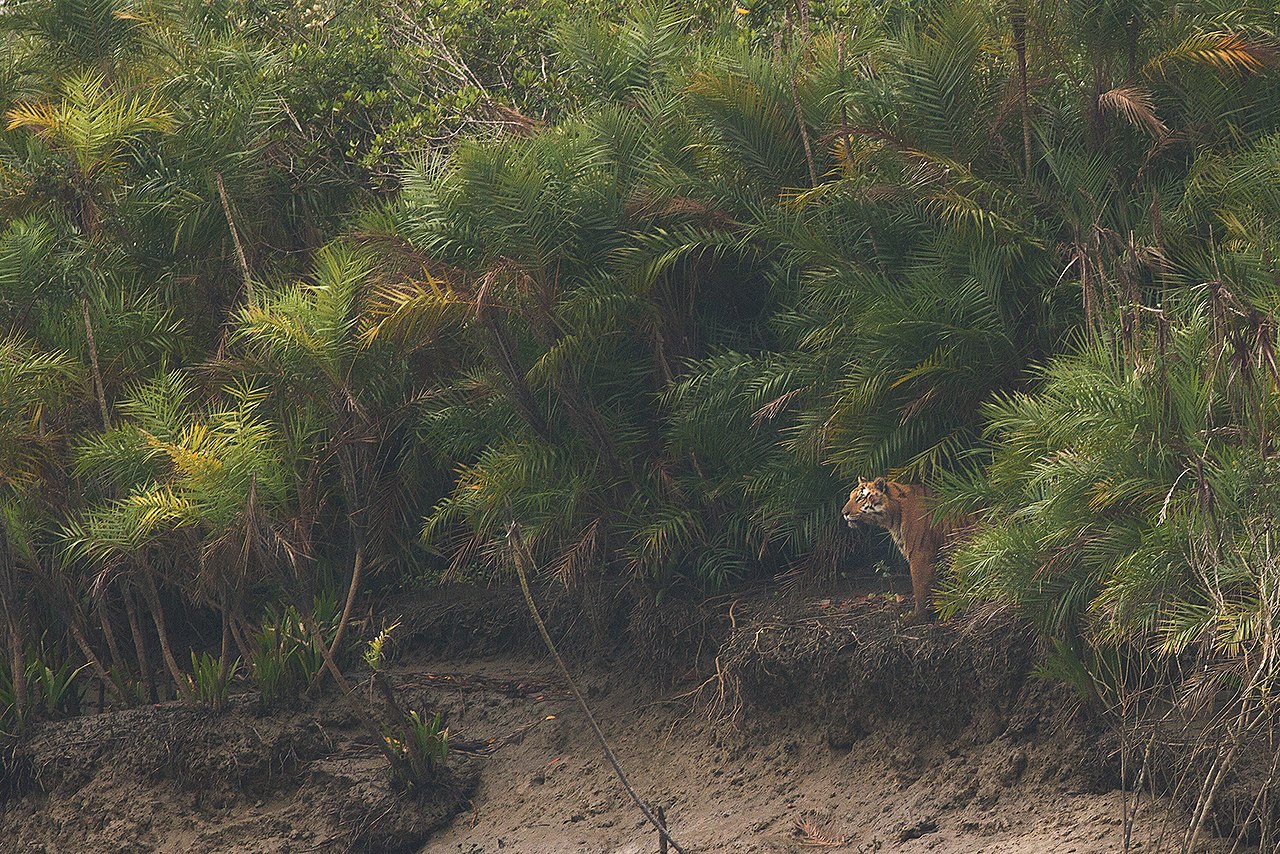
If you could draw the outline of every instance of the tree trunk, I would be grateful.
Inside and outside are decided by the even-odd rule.
[[[315,618],[313,608],[307,607],[302,613],[304,625],[312,638],[312,642],[321,653],[324,664],[342,693],[349,696],[352,692],[352,686],[340,669],[333,657],[330,645],[325,642],[323,635]]]
[[[150,665],[149,656],[146,646],[146,640],[142,631],[135,601],[131,590],[124,587],[122,596],[134,644],[136,657],[141,677],[145,685],[149,702],[154,703],[158,702],[158,694],[153,671]]]
[[[104,382],[102,377],[94,332],[89,310],[87,293],[81,293],[81,309],[86,332],[87,342],[90,357],[92,376],[97,394],[103,428],[106,429],[110,427],[110,416],[107,402]]]
[[[364,567],[367,530],[365,520],[368,501],[360,484],[368,480],[370,467],[367,461],[358,460],[352,452],[338,454],[344,492],[349,509],[348,514],[351,534],[355,547],[352,571],[342,612],[329,650],[336,662],[341,650],[341,645],[358,593]],[[312,681],[309,691],[322,683],[324,670],[320,670]]]
[[[255,305],[252,273],[245,254],[233,216],[221,173],[215,173],[216,185],[228,226],[234,245],[235,252],[243,277],[246,301],[251,306]]]
[[[231,640],[237,648],[241,660],[246,666],[252,661],[251,648],[246,642],[245,629],[247,625],[247,620],[244,615],[245,608],[243,587],[238,587],[235,592],[229,617]]]
[[[74,640],[101,683],[110,683],[110,690],[115,698],[123,700],[120,689],[111,679],[106,667],[88,639],[87,632],[87,620],[78,596],[66,576],[59,574],[56,588],[64,598],[68,626]],[[31,553],[35,554],[35,545],[28,540],[27,547]]]
[[[222,632],[220,648],[219,670],[217,680],[217,706],[221,708],[221,698],[225,697],[230,664],[231,626],[232,616],[224,594],[224,602],[222,610]]]
[[[800,135],[804,154],[810,180],[810,186],[815,188],[818,184],[818,176],[809,133],[798,95],[796,80],[796,69],[792,69],[789,73],[789,88],[798,130]]]
[[[95,609],[103,635],[106,641],[112,668],[123,668],[127,671],[128,667],[127,662],[119,646],[113,627],[110,613],[103,599],[98,599],[95,603]]]
[[[362,705],[356,698],[353,688],[338,667],[324,641],[311,609],[303,610],[303,621],[317,648],[321,651],[325,666],[329,671],[343,696],[343,699],[356,714],[359,720],[392,767],[397,768],[402,761],[393,749],[382,731],[385,722],[379,720],[374,707]]]
[[[496,320],[485,318],[482,322],[487,334],[482,333],[484,347],[489,352],[489,356],[507,380],[511,391],[512,401],[516,409],[535,433],[545,442],[551,442],[551,434],[545,419],[537,406],[523,373],[516,364],[511,344],[505,328]]]
[[[9,653],[15,709],[19,725],[25,724],[29,705],[29,695],[26,677],[26,664],[24,650],[24,641],[16,613],[6,604],[5,610],[8,618]]]
[[[810,8],[808,0],[796,0],[797,16],[801,42],[807,45],[810,38]]]
[[[157,633],[163,659],[181,699],[189,702],[192,698],[192,686],[179,666],[173,654],[169,640],[166,621],[161,601],[150,569],[144,566],[142,575],[144,583],[143,588]]]
[[[68,621],[69,629],[77,645],[100,681],[105,686],[109,686],[110,691],[116,699],[123,701],[123,696],[119,688],[111,678],[107,670],[89,642],[82,625],[79,616],[74,616]]]
[[[354,558],[353,568],[345,604],[330,649],[335,658],[340,654],[343,637],[351,615],[360,584],[364,562],[363,548],[357,547]],[[317,676],[314,684],[320,684],[322,671]]]
[[[1025,10],[1018,5],[1010,9],[1010,22],[1014,40],[1014,47],[1017,58],[1019,74],[1021,119],[1023,140],[1024,176],[1029,179],[1032,166],[1027,58],[1026,19]]]
[[[247,665],[251,663],[253,659],[252,652],[253,648],[247,639],[250,635],[246,632],[251,632],[253,628],[242,614],[233,615],[232,628],[232,635],[242,661]]]

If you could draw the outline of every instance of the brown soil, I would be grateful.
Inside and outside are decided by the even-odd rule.
[[[363,732],[352,717],[326,705],[311,712],[257,716],[247,700],[219,715],[173,704],[94,715],[38,726],[32,738],[7,756],[9,798],[0,809],[0,851],[25,852],[292,852],[360,849],[375,851],[416,850],[417,844],[465,805],[476,779],[464,768],[419,803],[410,803],[389,785],[385,762],[372,746],[361,743]]]
[[[1124,850],[1123,803],[1106,733],[1095,728],[1070,693],[1033,678],[1033,639],[1008,618],[989,616],[920,627],[903,627],[896,607],[877,597],[813,599],[759,595],[734,603],[727,600],[649,631],[684,643],[684,653],[642,663],[606,651],[571,665],[605,732],[640,795],[665,808],[674,837],[691,852],[902,851],[1097,854]],[[404,621],[393,679],[407,706],[445,711],[455,749],[448,778],[416,800],[390,785],[383,760],[354,716],[332,698],[290,712],[260,713],[247,693],[222,715],[169,704],[44,724],[4,758],[0,806],[0,852],[238,852],[385,851],[639,854],[658,851],[657,833],[645,824],[613,775],[581,714],[509,595],[469,593],[398,602]],[[1130,840],[1134,852],[1176,851],[1186,816],[1144,793]],[[553,629],[565,637],[584,636],[573,608],[562,607]]]

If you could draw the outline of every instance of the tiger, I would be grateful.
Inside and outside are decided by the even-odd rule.
[[[842,512],[845,519],[851,529],[860,523],[885,528],[909,564],[914,599],[913,622],[930,620],[929,599],[943,545],[951,530],[952,525],[936,523],[929,507],[934,494],[921,484],[903,484],[880,477],[867,481],[859,477],[858,484],[851,492]]]

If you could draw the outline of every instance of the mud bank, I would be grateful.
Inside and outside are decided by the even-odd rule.
[[[639,793],[666,810],[674,836],[691,852],[902,851],[1098,854],[1124,851],[1175,851],[1186,816],[1163,798],[1122,792],[1111,738],[1068,690],[1035,678],[1036,645],[1032,635],[1007,616],[989,615],[916,628],[902,625],[896,604],[881,596],[815,597],[765,595],[724,600],[648,631],[678,640],[682,653],[638,663],[634,641],[585,653],[573,664],[582,688]],[[384,762],[355,717],[332,696],[291,711],[263,712],[247,692],[221,715],[171,704],[41,724],[24,743],[6,748],[0,815],[0,852],[325,852],[381,851],[639,854],[658,851],[657,836],[642,820],[609,769],[582,715],[559,681],[511,597],[489,594],[387,604],[405,624],[393,678],[408,706],[444,710],[457,751],[448,778],[424,796],[412,797],[390,785]],[[589,621],[563,606],[555,626],[570,638]],[[1206,851],[1231,847],[1210,838]]]

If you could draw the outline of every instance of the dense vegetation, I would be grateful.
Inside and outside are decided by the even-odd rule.
[[[1274,549],[1277,411],[1276,314],[1280,288],[1280,13],[1264,2],[938,0],[644,7],[626,17],[612,4],[524,3],[10,0],[0,6],[0,602],[7,654],[0,679],[6,726],[74,707],[73,680],[96,678],[121,701],[169,691],[153,681],[159,666],[182,697],[219,697],[238,657],[250,671],[304,686],[342,644],[360,590],[507,574],[506,524],[515,518],[548,577],[569,586],[608,575],[658,597],[790,572],[817,578],[849,567],[853,540],[835,519],[843,486],[858,473],[927,480],[980,520],[939,599],[945,612],[987,601],[1017,604],[1058,644],[1064,674],[1091,673],[1094,693],[1121,690],[1105,664],[1116,653],[1162,664],[1215,661],[1215,686],[1248,701],[1232,726],[1252,727],[1275,686],[1280,577]]]

